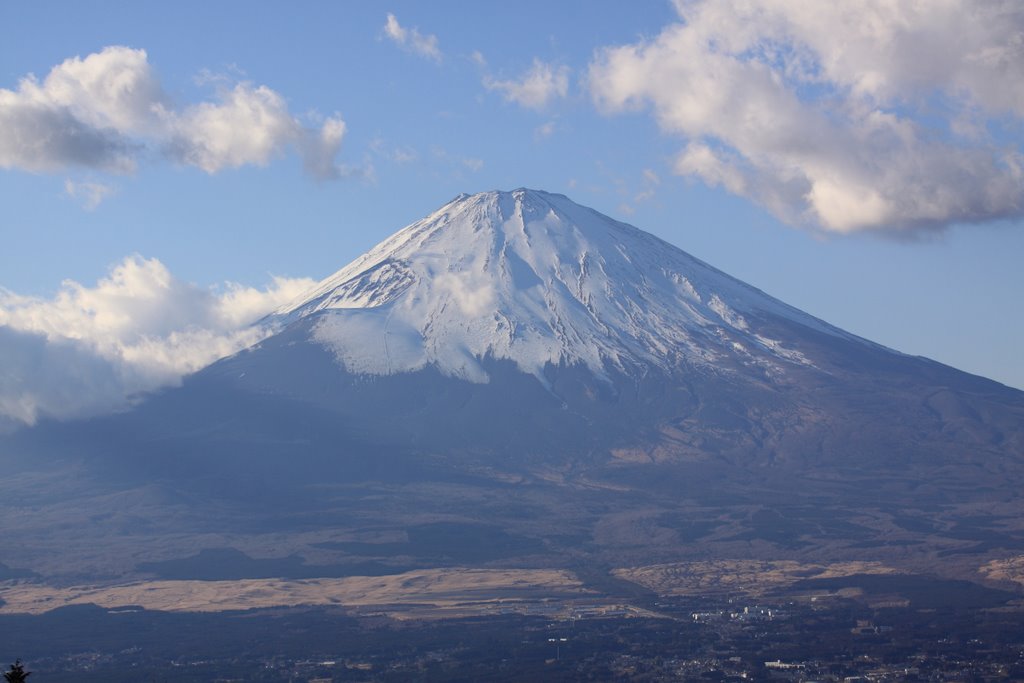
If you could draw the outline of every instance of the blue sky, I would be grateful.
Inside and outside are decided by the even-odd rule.
[[[717,267],[838,326],[907,353],[922,355],[1023,388],[1024,196],[1019,162],[1024,98],[1024,67],[998,60],[1024,32],[1024,16],[1009,3],[980,14],[969,1],[919,15],[900,2],[876,2],[874,24],[857,15],[857,4],[810,15],[798,3],[646,2],[604,2],[180,3],[0,3],[0,129],[0,201],[4,207],[0,256],[0,324],[27,333],[88,342],[95,353],[124,356],[124,339],[96,320],[97,300],[116,307],[132,294],[130,272],[168,281],[222,309],[228,292],[269,293],[278,278],[323,278],[393,232],[462,192],[529,187],[552,191],[648,230]],[[271,98],[279,107],[267,148],[223,147],[214,137],[232,134],[202,116],[238,114],[227,106],[231,96]],[[160,90],[131,114],[75,81],[114,67],[125,68]],[[56,148],[42,114],[64,114],[110,148]],[[27,368],[15,386],[0,389],[25,404],[33,376]],[[209,322],[209,311],[181,323],[192,330]],[[131,327],[137,339],[169,333]],[[47,86],[50,70],[60,71],[61,83]],[[145,267],[123,270],[134,254]],[[29,133],[45,141],[27,149]]]

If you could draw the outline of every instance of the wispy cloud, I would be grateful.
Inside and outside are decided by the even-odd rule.
[[[682,21],[668,26],[654,39],[601,50],[589,68],[589,86],[597,103],[608,113],[650,107],[663,130],[684,139],[674,170],[755,200],[786,221],[834,232],[935,228],[958,222],[978,222],[1024,215],[1024,162],[1016,135],[1007,134],[1006,124],[1017,127],[1024,116],[1024,60],[1020,59],[1024,20],[1019,4],[1008,0],[980,4],[969,0],[935,3],[861,2],[805,3],[794,0],[679,0],[675,5]]]
[[[539,110],[544,109],[553,99],[565,97],[568,93],[569,79],[569,67],[562,65],[553,65],[534,58],[533,66],[517,79],[501,80],[488,75],[484,75],[483,84],[487,89],[501,93],[506,100],[527,108]]]
[[[65,182],[65,195],[80,202],[83,208],[88,211],[95,210],[102,202],[107,197],[111,195],[115,192],[115,187],[98,182],[86,181],[74,181],[68,178]]]
[[[438,46],[438,40],[436,36],[431,34],[421,34],[417,27],[408,28],[401,26],[394,14],[388,12],[384,29],[384,34],[397,45],[413,53],[436,62],[442,62],[443,56]]]
[[[159,261],[136,256],[125,259],[93,287],[66,280],[54,298],[25,297],[0,289],[0,357],[4,358],[4,372],[0,373],[0,417],[30,424],[44,416],[64,418],[92,415],[128,406],[135,394],[178,383],[184,375],[259,341],[269,330],[251,324],[312,286],[314,281],[307,279],[276,278],[263,290],[229,283],[219,291],[204,289],[178,279]]]
[[[345,174],[336,162],[346,125],[338,116],[327,117],[318,128],[310,128],[290,113],[283,97],[270,88],[207,75],[203,81],[216,85],[214,100],[177,107],[165,93],[143,50],[113,45],[83,58],[75,56],[54,67],[42,82],[30,75],[21,80],[16,90],[0,89],[0,166],[35,172],[56,172],[75,167],[118,173],[133,173],[145,152],[213,173],[246,165],[263,166],[292,148],[303,158],[305,170],[315,177],[328,180]]]
[[[551,137],[555,133],[557,126],[555,121],[547,121],[534,129],[534,135],[535,139],[540,140]]]
[[[411,146],[402,146],[392,145],[382,138],[377,137],[370,141],[369,148],[372,153],[377,156],[400,166],[404,166],[412,164],[416,162],[420,159],[420,155],[417,149]]]
[[[450,152],[445,148],[439,145],[433,145],[430,149],[431,157],[436,164],[447,169],[455,177],[463,177],[463,169],[475,173],[483,169],[485,162],[482,158],[468,156],[464,156]]]
[[[661,183],[661,179],[654,170],[648,168],[643,170],[642,175],[642,187],[633,197],[634,202],[639,203],[649,201],[655,197],[657,190]]]

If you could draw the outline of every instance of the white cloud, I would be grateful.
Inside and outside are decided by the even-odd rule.
[[[341,166],[336,161],[346,129],[346,124],[340,117],[336,116],[325,119],[319,131],[302,130],[302,139],[299,147],[301,151],[306,172],[316,178],[323,180],[331,180],[355,174],[353,169]]]
[[[220,102],[199,104],[188,108],[173,122],[173,136],[169,145],[172,155],[184,162],[211,173],[248,164],[266,165],[270,158],[282,154],[286,146],[299,140],[302,133],[301,126],[290,115],[283,97],[264,86],[254,88],[247,84],[240,84],[221,93]]]
[[[534,132],[534,136],[536,140],[541,140],[552,136],[555,132],[557,127],[555,121],[548,121],[537,127]]]
[[[657,189],[661,182],[660,177],[653,169],[647,168],[642,171],[642,188],[633,197],[634,202],[639,203],[652,200],[656,196]]]
[[[438,62],[442,61],[442,54],[438,46],[438,40],[436,36],[430,34],[422,35],[416,27],[406,28],[401,26],[394,14],[388,12],[384,29],[385,35],[399,46],[425,58]]]
[[[137,145],[112,129],[96,129],[79,120],[67,108],[53,107],[29,101],[10,91],[0,89],[0,167],[21,169],[33,172],[54,172],[73,165],[120,173],[133,172],[136,165]]]
[[[723,159],[705,143],[692,142],[676,157],[675,170],[682,175],[695,175],[704,179],[711,186],[723,186],[730,191],[736,194],[745,194],[747,187],[747,182],[736,161]]]
[[[453,272],[441,273],[434,278],[434,284],[441,292],[446,292],[464,314],[469,316],[478,317],[492,311],[496,297],[493,285],[485,278],[480,275],[469,271],[457,273]]]
[[[913,3],[891,1],[808,3],[797,0],[678,1],[677,6],[682,22],[668,26],[655,39],[601,50],[590,66],[589,83],[596,102],[609,112],[650,107],[664,131],[682,136],[686,142],[674,165],[677,172],[698,177],[759,202],[784,220],[832,231],[940,227],[953,222],[979,222],[1024,214],[1024,175],[1018,137],[1011,131],[1024,115],[1024,10],[1010,0],[978,3],[971,0]]]
[[[372,153],[391,162],[401,166],[408,165],[417,162],[420,158],[419,152],[416,148],[409,146],[394,146],[389,144],[385,139],[377,137],[370,141],[369,147]]]
[[[450,152],[445,148],[439,145],[433,145],[430,149],[431,158],[435,162],[434,166],[439,166],[452,173],[454,177],[461,178],[465,175],[462,172],[464,169],[474,173],[483,169],[485,165],[485,161],[481,158],[468,156],[462,156]]]
[[[344,174],[336,162],[346,125],[339,117],[328,118],[320,129],[308,128],[290,113],[283,96],[269,88],[241,81],[230,87],[224,78],[204,77],[204,82],[219,84],[215,100],[175,108],[165,94],[144,50],[113,46],[83,58],[74,57],[53,68],[41,83],[31,75],[21,80],[16,90],[0,89],[0,166],[36,172],[53,172],[74,166],[120,173],[133,173],[143,151],[149,149],[210,173],[246,165],[265,165],[291,148],[301,154],[307,172],[320,179],[335,178]]]
[[[5,361],[0,377],[0,416],[30,424],[42,416],[61,418],[86,416],[126,407],[137,393],[176,384],[184,375],[259,341],[269,330],[253,323],[315,284],[311,279],[275,278],[265,290],[229,284],[219,293],[176,279],[160,261],[136,256],[127,258],[92,288],[67,280],[53,299],[20,296],[0,289],[0,355]]]
[[[488,75],[484,77],[484,85],[487,89],[500,92],[506,100],[527,108],[540,110],[547,106],[550,101],[567,95],[569,80],[569,67],[552,65],[535,58],[531,68],[517,80],[498,80]]]
[[[394,162],[400,165],[405,165],[410,164],[418,160],[419,156],[415,148],[409,147],[402,148],[394,148],[391,159],[392,158]]]
[[[97,208],[104,199],[115,192],[115,188],[111,186],[96,182],[84,181],[78,182],[68,179],[65,182],[65,192],[67,196],[80,201],[84,209],[91,211]]]

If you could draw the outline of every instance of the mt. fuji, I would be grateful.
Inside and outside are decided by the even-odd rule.
[[[25,569],[47,574],[129,574],[160,561],[226,547],[250,553],[338,563],[351,573],[373,561],[377,571],[470,562],[462,555],[351,539],[415,538],[424,525],[445,524],[498,540],[486,562],[613,568],[708,557],[880,561],[920,568],[941,556],[947,575],[974,578],[981,565],[1024,550],[1024,393],[922,358],[907,356],[835,328],[715,269],[660,239],[553,194],[522,189],[460,196],[404,229],[257,324],[271,332],[260,343],[196,373],[119,415],[67,423],[43,422],[0,441],[6,469],[35,492],[33,523],[3,528],[0,547],[24,547]]]
[[[611,453],[630,458],[732,458],[754,462],[800,461],[812,465],[852,458],[904,462],[920,457],[934,461],[998,444],[1022,446],[1019,422],[999,409],[965,405],[1003,395],[1019,405],[1021,393],[922,359],[905,356],[833,327],[727,275],[651,235],[576,204],[563,196],[522,189],[461,196],[402,230],[261,322],[279,332],[260,344],[199,374],[191,383],[213,381],[249,395],[285,397],[329,411],[372,440],[383,439],[399,448],[498,450],[510,452]]]
[[[563,196],[528,190],[460,196],[426,218],[411,225],[319,284],[315,290],[276,313],[282,325],[315,314],[324,314],[315,326],[314,339],[332,350],[345,370],[357,374],[387,375],[436,367],[442,374],[478,383],[488,381],[481,358],[508,359],[521,371],[544,381],[547,366],[582,366],[602,378],[609,370],[635,374],[654,369],[670,373],[688,365],[706,368],[733,363],[779,373],[789,363],[808,363],[801,354],[758,332],[764,325],[749,325],[747,317],[777,316],[832,335],[850,337],[733,279],[652,236],[572,203]]]

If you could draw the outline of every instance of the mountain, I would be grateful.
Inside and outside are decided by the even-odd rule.
[[[651,370],[672,373],[685,365],[707,369],[735,363],[764,372],[783,371],[779,363],[808,363],[800,354],[751,328],[743,315],[773,316],[846,339],[851,337],[724,274],[657,238],[580,206],[562,196],[527,190],[459,197],[426,218],[411,225],[319,284],[315,289],[273,315],[283,326],[320,313],[313,338],[334,352],[343,368],[354,374],[391,375],[435,367],[444,375],[479,383],[489,381],[481,359],[511,360],[518,370],[546,383],[547,366],[579,366],[604,379],[610,371],[636,376]]]
[[[522,189],[461,196],[402,230],[259,323],[274,332],[252,348],[218,362],[119,415],[71,423],[45,423],[5,438],[1,449],[8,468],[32,493],[37,513],[24,526],[3,528],[0,542],[27,547],[24,568],[45,574],[149,571],[161,561],[229,548],[251,553],[379,568],[499,562],[549,566],[635,567],[696,557],[882,561],[920,568],[942,559],[945,574],[975,577],[981,564],[1024,552],[1020,493],[1024,479],[1024,392],[861,339],[770,297],[653,236],[553,194]],[[94,525],[68,522],[87,509]]]
[[[256,347],[203,372],[200,381],[217,381],[245,394],[286,397],[357,423],[375,439],[392,437],[400,447],[412,443],[424,448],[500,448],[518,457],[549,445],[589,453],[628,449],[630,458],[732,458],[765,465],[778,461],[893,464],[917,459],[958,461],[966,450],[1024,448],[1020,426],[1020,392],[873,344],[786,305],[646,233],[575,204],[563,196],[526,190],[459,197],[391,237],[264,321],[281,331]]]

